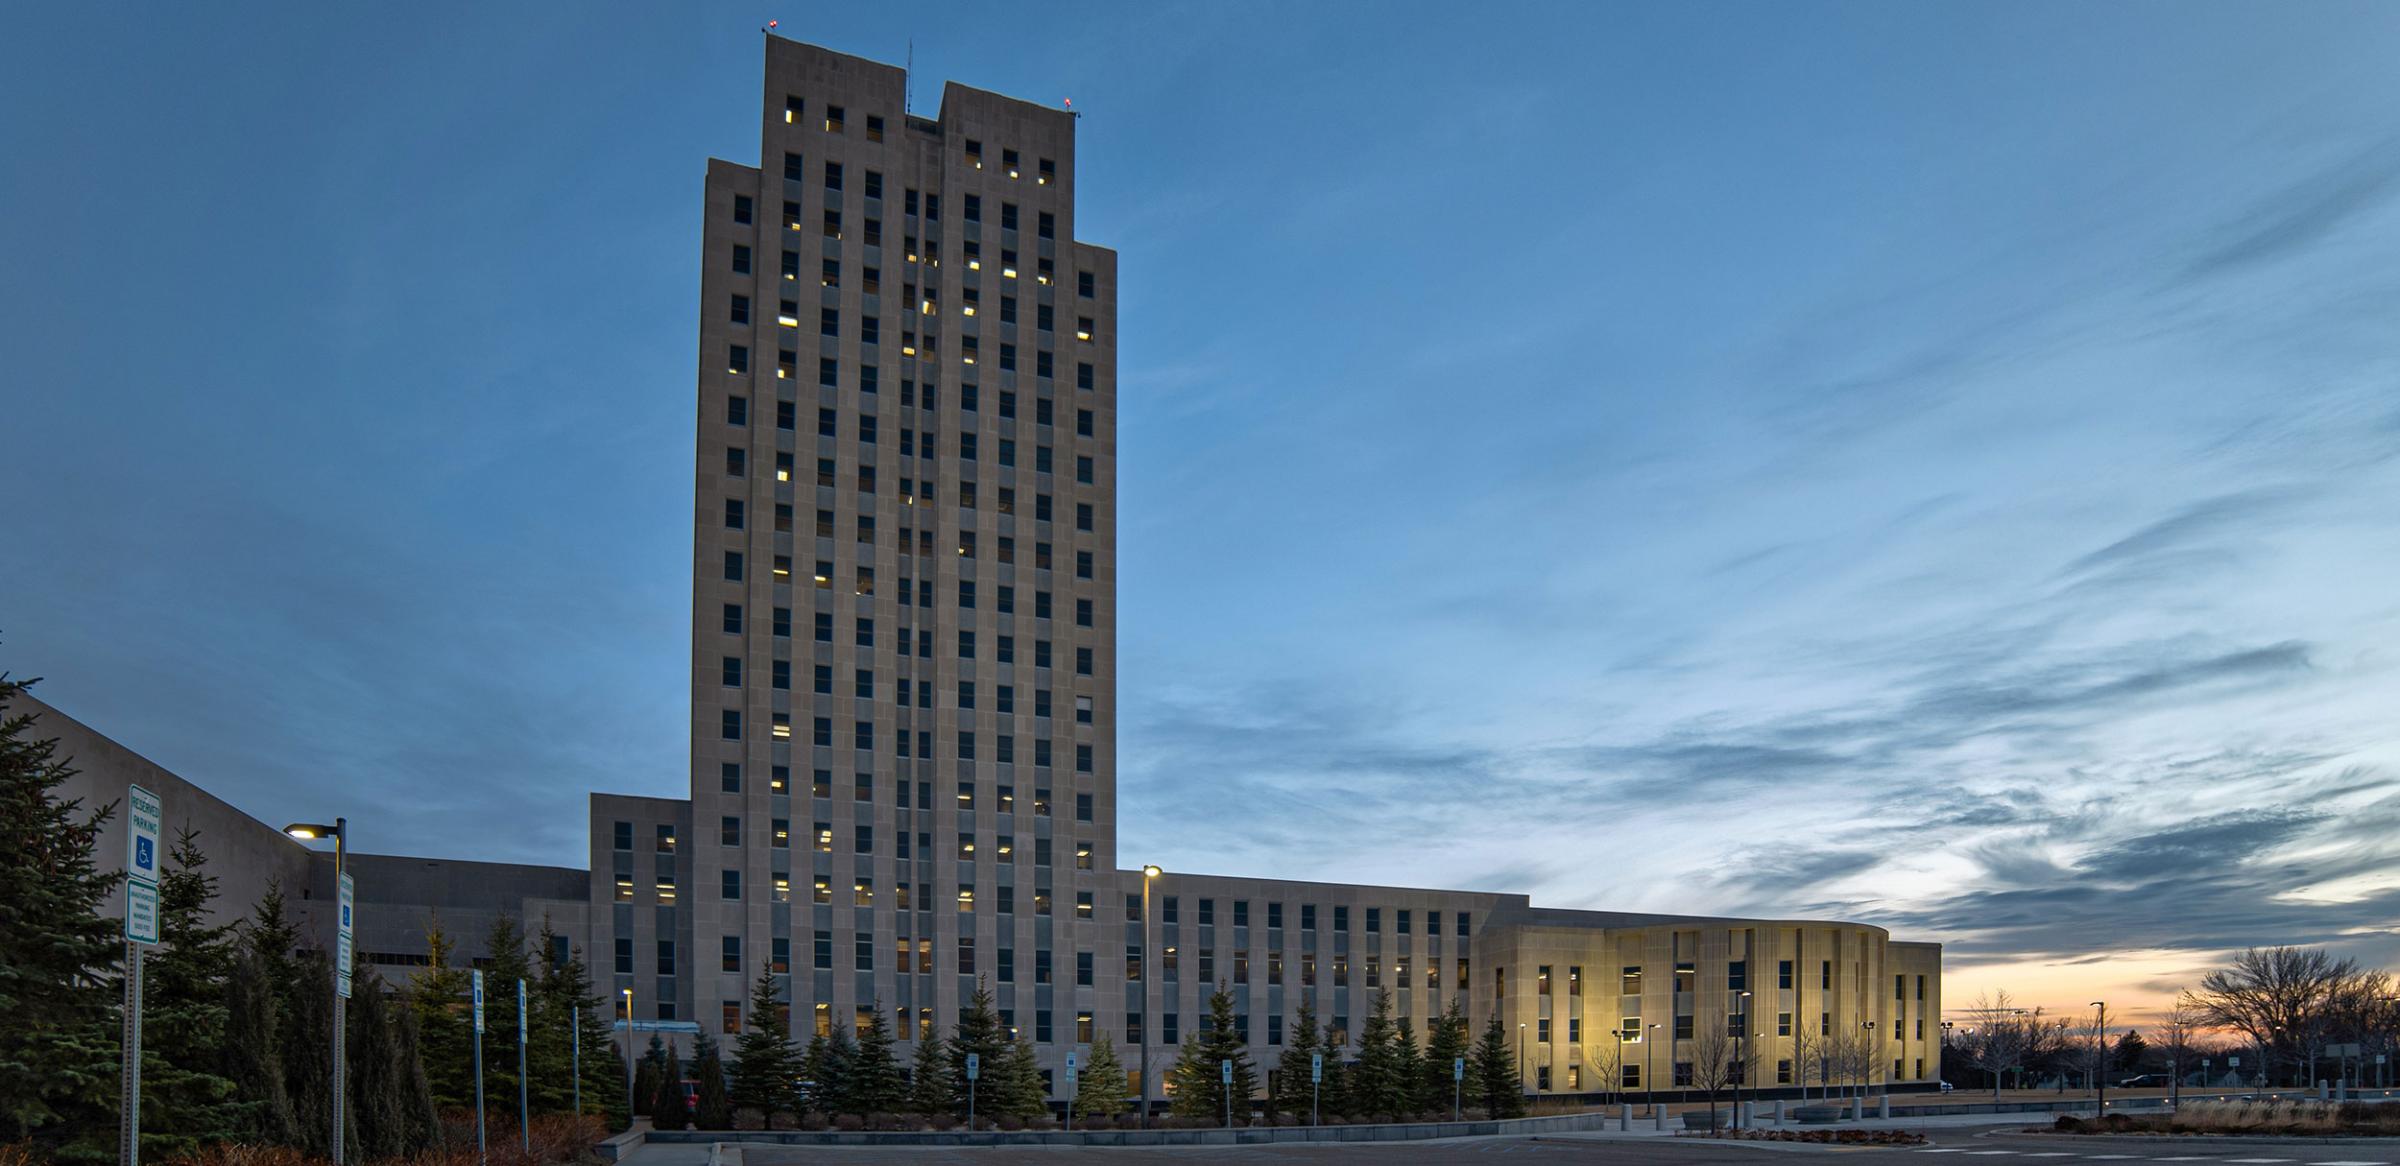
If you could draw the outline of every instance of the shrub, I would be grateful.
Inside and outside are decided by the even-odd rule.
[[[844,1132],[855,1132],[865,1128],[865,1119],[859,1115],[846,1113],[835,1116],[832,1123],[832,1129]]]

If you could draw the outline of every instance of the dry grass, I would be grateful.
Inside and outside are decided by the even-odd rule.
[[[488,1166],[564,1166],[596,1160],[592,1148],[608,1134],[600,1117],[561,1114],[537,1117],[532,1121],[529,1151],[514,1122],[487,1124]],[[168,1160],[163,1166],[330,1166],[330,1160],[287,1147],[220,1144]],[[472,1114],[448,1113],[442,1122],[444,1146],[410,1155],[373,1160],[367,1166],[474,1166],[478,1163]],[[0,1166],[20,1166],[7,1158],[0,1148]]]
[[[2053,1127],[2056,1131],[2093,1134],[2128,1133],[2163,1133],[2209,1135],[2323,1136],[2388,1136],[2400,1134],[2400,1106],[2326,1102],[2306,1099],[2262,1098],[2190,1101],[2171,1114],[2111,1113],[2099,1118],[2059,1117]]]

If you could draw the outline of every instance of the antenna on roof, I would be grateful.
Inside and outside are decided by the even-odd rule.
[[[768,24],[762,27],[762,33],[773,33],[779,26],[779,20],[771,19]]]
[[[904,115],[913,113],[913,36],[908,39],[906,60],[904,66]]]

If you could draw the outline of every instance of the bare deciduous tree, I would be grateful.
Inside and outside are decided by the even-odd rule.
[[[1716,1126],[1717,1100],[1719,1092],[1732,1084],[1737,1077],[1736,1042],[1720,1024],[1703,1028],[1691,1042],[1693,1084],[1708,1094],[1711,1128]]]
[[[2207,973],[2194,997],[2211,1023],[2241,1032],[2268,1057],[2313,1070],[2313,1061],[2334,1033],[2332,1017],[2337,1002],[2361,976],[2354,960],[2335,957],[2325,950],[2276,947],[2248,949],[2236,956],[2231,967]]]

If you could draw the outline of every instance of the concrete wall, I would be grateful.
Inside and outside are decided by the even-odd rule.
[[[292,914],[306,926],[321,922],[330,938],[331,915],[327,899],[331,892],[331,863],[271,825],[258,820],[37,698],[28,696],[6,711],[34,714],[33,737],[57,739],[59,757],[78,771],[60,788],[60,797],[80,800],[87,811],[112,804],[116,807],[100,838],[96,861],[103,871],[123,868],[128,839],[123,805],[128,785],[139,785],[160,796],[164,814],[161,846],[171,851],[180,832],[190,830],[218,880],[217,921],[225,922],[248,915],[271,883],[281,883]],[[122,917],[122,891],[111,894],[106,912]]]

